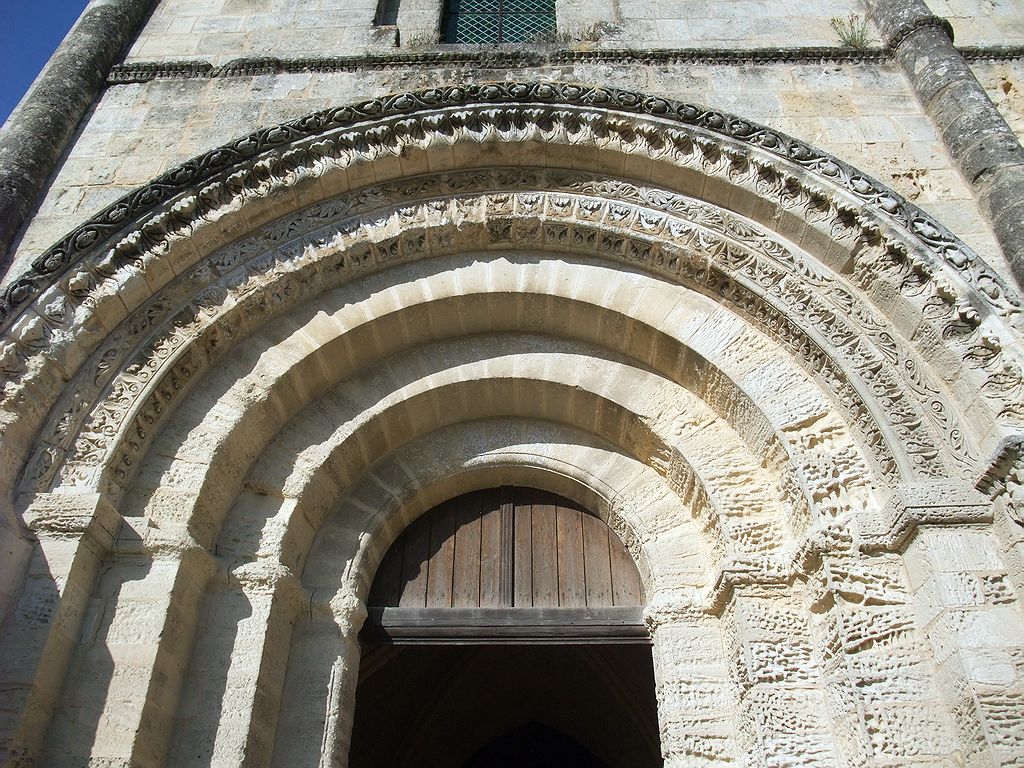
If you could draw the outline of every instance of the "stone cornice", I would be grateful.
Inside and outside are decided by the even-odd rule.
[[[277,74],[381,71],[402,68],[446,67],[505,70],[580,63],[655,65],[693,64],[708,65],[837,64],[875,64],[892,61],[891,48],[858,49],[835,47],[801,47],[797,48],[757,48],[744,50],[704,48],[669,49],[634,49],[628,48],[581,50],[567,49],[539,51],[489,49],[472,51],[458,49],[421,52],[328,57],[281,58],[271,57],[244,57],[216,66],[205,60],[183,61],[135,61],[118,64],[111,69],[107,79],[109,85],[141,83],[162,79],[222,78]],[[1024,58],[1024,46],[973,46],[959,49],[967,61],[1006,61]]]
[[[971,46],[969,47],[962,47],[958,49],[966,61],[971,62],[1000,61],[1010,61],[1024,59],[1024,46]]]
[[[761,48],[742,50],[706,48],[666,49],[522,50],[491,49],[472,50],[456,49],[418,52],[329,57],[280,58],[270,57],[244,57],[216,67],[208,61],[134,61],[115,65],[108,75],[108,84],[138,83],[161,79],[217,78],[274,74],[373,71],[415,67],[448,67],[503,70],[578,63],[653,64],[787,64],[876,63],[891,60],[891,52],[878,48],[864,50],[834,47],[805,47],[801,48]]]
[[[908,483],[896,487],[879,515],[866,518],[862,534],[861,548],[865,553],[899,552],[920,525],[956,526],[991,522],[992,517],[991,503],[984,495],[968,485],[960,482],[941,483]]]

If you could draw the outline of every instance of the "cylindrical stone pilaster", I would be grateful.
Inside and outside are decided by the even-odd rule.
[[[294,630],[279,718],[272,765],[294,767],[347,768],[359,671],[360,651],[358,635],[366,616],[364,603],[354,593],[335,596],[328,606],[312,606],[309,617],[298,623]]]
[[[37,538],[24,583],[10,621],[5,622],[0,637],[0,687],[5,702],[0,709],[0,765],[19,760],[35,760],[61,690],[100,567],[116,535],[118,514],[102,497],[95,494],[38,494],[23,515]]]
[[[945,143],[967,181],[978,195],[983,211],[990,221],[1012,273],[1019,286],[1024,286],[1024,148],[981,85],[961,53],[953,46],[952,29],[948,22],[934,15],[923,0],[866,0],[869,11],[888,45],[895,50],[896,57],[927,113],[937,125]]]
[[[192,654],[168,763],[178,766],[236,765],[251,768],[270,765],[294,621],[307,602],[299,580],[280,563],[253,562],[235,569],[225,580],[218,580],[206,594],[199,633]]]
[[[74,670],[66,683],[47,738],[47,765],[91,764],[156,766],[163,764],[195,628],[199,599],[213,570],[212,558],[202,548],[168,538],[157,546],[139,547],[137,553],[124,552],[101,578],[93,595],[93,607],[75,654]]]

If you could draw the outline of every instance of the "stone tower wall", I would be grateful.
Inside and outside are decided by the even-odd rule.
[[[662,752],[667,766],[1019,766],[1024,758],[1024,405],[1021,90],[1024,14],[1013,0],[944,3],[907,0],[557,3],[558,37],[524,46],[438,45],[439,3],[403,0],[395,25],[373,26],[374,4],[355,0],[95,0],[0,135],[0,191],[7,264],[0,307],[0,543],[0,766],[346,765],[368,588],[381,555],[416,515],[459,493],[512,483],[565,495],[606,520],[637,561],[648,599],[644,618],[653,644]],[[863,18],[868,47],[842,46],[830,20]]]

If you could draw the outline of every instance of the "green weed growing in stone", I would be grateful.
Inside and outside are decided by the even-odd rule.
[[[851,14],[846,17],[834,17],[830,19],[830,24],[839,36],[840,43],[844,46],[856,49],[864,49],[870,47],[872,41],[867,20],[858,14]]]

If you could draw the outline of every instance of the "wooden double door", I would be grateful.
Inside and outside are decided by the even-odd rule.
[[[381,563],[370,592],[349,767],[500,768],[505,765],[640,768],[660,765],[650,641],[641,619],[643,592],[637,569],[621,541],[600,519],[567,499],[534,489],[507,487],[467,494],[446,502],[420,517],[397,539]]]

